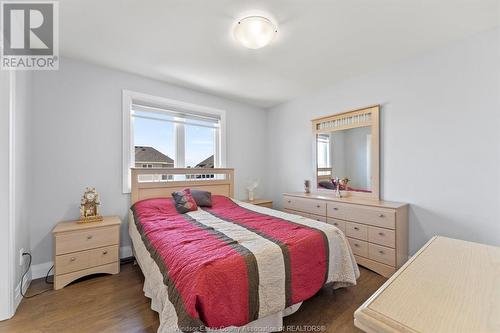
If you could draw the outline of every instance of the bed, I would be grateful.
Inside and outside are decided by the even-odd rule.
[[[325,285],[337,288],[355,285],[359,272],[354,257],[343,233],[334,226],[299,216],[241,202],[232,198],[234,189],[234,171],[230,169],[132,169],[132,204],[129,216],[129,233],[132,240],[135,257],[145,277],[144,294],[151,299],[151,308],[159,313],[160,325],[158,332],[231,332],[271,332],[281,330],[283,317],[298,310],[303,301],[313,296]],[[211,191],[213,207],[202,207],[195,211],[184,214],[177,213],[171,199],[171,192],[185,188]]]

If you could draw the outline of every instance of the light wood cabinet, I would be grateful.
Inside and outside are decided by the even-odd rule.
[[[483,333],[500,331],[500,248],[492,246],[437,236],[433,238],[421,249],[354,313],[354,325],[364,331],[370,333],[418,332],[423,333],[450,332],[459,333],[479,332]]]
[[[286,212],[303,216],[335,225],[346,235],[357,261],[359,265],[366,267],[386,277],[390,276],[408,260],[408,205],[404,203],[390,202],[356,197],[340,198],[320,193],[284,193],[283,198],[283,207]]]
[[[273,208],[273,202],[272,200],[262,199],[255,199],[253,200],[244,200],[243,202],[249,203],[252,204],[263,207],[269,208]]]
[[[119,233],[121,221],[118,217],[105,217],[102,222],[85,223],[80,224],[76,221],[62,222],[57,225],[53,230],[54,244],[54,289],[60,289],[75,280],[84,276],[97,273],[105,273],[114,274],[119,273]]]

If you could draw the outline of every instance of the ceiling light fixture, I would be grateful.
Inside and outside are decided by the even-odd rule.
[[[275,37],[277,33],[277,26],[268,19],[262,16],[248,16],[238,21],[234,29],[234,38],[244,46],[250,49],[259,49],[269,44]]]

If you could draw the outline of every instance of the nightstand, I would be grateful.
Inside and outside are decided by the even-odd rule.
[[[244,202],[260,206],[269,208],[273,208],[273,202],[272,200],[260,199],[254,199],[253,201],[247,200],[242,201]]]
[[[101,273],[115,274],[119,273],[120,267],[119,255],[120,229],[121,219],[115,216],[110,217],[104,217],[102,222],[78,223],[77,221],[59,222],[53,230],[54,248],[54,289],[60,289],[76,279],[92,274]]]

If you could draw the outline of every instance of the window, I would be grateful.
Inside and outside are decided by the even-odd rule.
[[[130,168],[165,168],[169,167],[184,168],[216,168],[225,166],[225,146],[224,111],[209,108],[123,90],[123,112],[124,116],[123,145],[124,158],[123,165],[123,193],[130,193]]]
[[[329,135],[318,134],[317,139],[317,163],[318,163],[317,167],[320,168],[329,168],[331,167],[330,162],[330,139]]]

